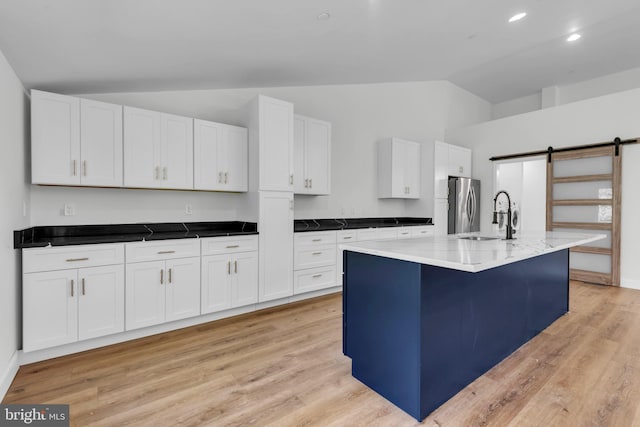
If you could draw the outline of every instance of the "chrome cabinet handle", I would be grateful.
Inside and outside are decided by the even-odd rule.
[[[219,172],[218,177],[218,183],[222,183],[222,172]]]
[[[71,175],[76,176],[77,172],[77,164],[76,160],[73,160],[73,174]]]
[[[228,172],[225,172],[224,175],[224,182],[225,184],[228,183]]]
[[[169,268],[168,271],[168,283],[172,283],[172,268]]]
[[[234,272],[237,273],[238,271],[238,264],[236,259],[234,262]]]
[[[232,274],[231,273],[231,261],[228,261],[228,275]]]
[[[304,182],[304,188],[308,188],[308,179],[305,179]]]
[[[83,160],[82,165],[82,172],[83,176],[87,177],[87,164],[86,160]]]
[[[241,246],[239,245],[229,245],[225,247],[229,249],[233,248],[237,248]]]
[[[158,180],[160,179],[160,168],[161,167],[157,166],[155,168],[155,179]]]
[[[309,179],[309,188],[312,188],[312,179]]]
[[[312,242],[319,242],[323,240],[320,238],[316,239],[312,239]]]
[[[163,169],[163,180],[167,180],[168,178],[168,169],[169,168],[165,167]]]
[[[315,256],[316,255],[320,255],[323,253],[321,252],[314,252],[311,254]]]
[[[322,277],[322,274],[316,274],[311,277],[313,278],[317,278]]]
[[[82,287],[82,295],[86,295],[85,284],[85,278],[83,278],[81,279]]]
[[[74,258],[66,259],[66,262],[73,262],[86,261],[90,259],[87,257],[83,258]]]
[[[160,284],[164,284],[164,271],[165,270],[161,269],[160,274]]]
[[[158,251],[157,254],[170,254],[175,253],[175,250],[167,250],[163,251]]]
[[[70,284],[71,290],[70,288],[71,292],[71,297],[74,297],[74,281],[75,280],[71,279]]]
[[[353,238],[350,236],[346,236],[342,238],[344,239],[342,240],[348,240]]]
[[[289,184],[292,185],[293,185],[293,174],[290,174]]]

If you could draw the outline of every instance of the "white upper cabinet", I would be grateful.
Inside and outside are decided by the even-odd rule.
[[[296,115],[294,122],[294,192],[298,194],[325,195],[330,194],[331,127],[331,123],[307,117]]]
[[[448,176],[465,177],[471,177],[471,163],[472,151],[467,148],[436,141],[434,147],[434,198],[439,199],[448,198]]]
[[[152,188],[193,189],[193,119],[131,107],[124,107],[124,183],[125,187]]]
[[[389,140],[378,142],[378,198],[397,198],[418,199],[420,195],[420,143],[409,141],[396,138],[392,138]]]
[[[257,141],[259,148],[259,190],[276,191],[293,191],[293,143],[294,123],[293,104],[280,100],[260,95],[257,100],[258,106],[258,136]]]
[[[248,150],[247,129],[230,125],[195,119],[194,124],[194,188],[198,190],[205,190],[243,192],[248,190]]]
[[[32,184],[77,185],[117,187],[122,186],[122,106],[81,99],[74,97],[33,90],[31,104],[32,146]]]
[[[471,177],[471,150],[467,148],[451,145],[449,145],[448,162],[448,176],[467,177]]]
[[[80,139],[81,143],[80,156],[81,161],[80,168],[82,185],[116,187],[123,186],[123,117],[122,106],[89,100],[81,99],[80,104]]]

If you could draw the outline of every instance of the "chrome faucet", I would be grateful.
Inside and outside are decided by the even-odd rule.
[[[505,194],[508,200],[507,218],[506,231],[506,240],[510,240],[514,239],[513,234],[514,233],[512,225],[512,217],[511,202],[509,194],[505,191],[501,189],[494,198],[494,204],[493,219],[492,224],[498,224],[497,216],[498,214],[496,208],[497,200],[500,194]]]

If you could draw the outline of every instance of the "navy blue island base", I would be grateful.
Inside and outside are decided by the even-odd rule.
[[[569,283],[569,249],[554,252],[474,273],[344,250],[343,327],[343,353],[352,359],[352,375],[419,421],[536,335],[568,311]]]

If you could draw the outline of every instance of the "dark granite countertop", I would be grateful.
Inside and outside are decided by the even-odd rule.
[[[19,249],[37,247],[91,244],[142,241],[172,239],[197,238],[257,234],[257,223],[234,221],[222,222],[167,223],[131,224],[83,225],[71,226],[38,226],[22,230],[14,231],[14,248]]]
[[[346,218],[324,219],[298,219],[294,221],[294,232],[319,231],[370,228],[409,226],[429,225],[433,225],[431,218],[399,217],[385,218]]]

